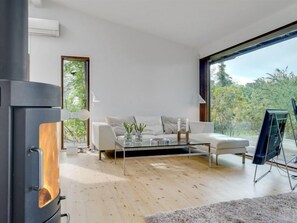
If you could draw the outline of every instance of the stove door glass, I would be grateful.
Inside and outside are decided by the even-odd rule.
[[[39,192],[39,208],[44,207],[57,197],[59,193],[59,171],[58,148],[57,127],[57,123],[44,123],[39,126],[39,148],[41,149],[43,156],[43,188]]]

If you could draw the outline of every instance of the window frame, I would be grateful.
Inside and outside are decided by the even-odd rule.
[[[211,121],[210,112],[211,101],[210,100],[210,65],[215,63],[229,59],[236,58],[236,57],[271,45],[293,38],[297,36],[297,21],[295,21],[286,25],[248,40],[240,43],[218,52],[202,58],[199,61],[200,66],[199,69],[199,92],[202,97],[207,102],[200,105],[200,121]]]
[[[64,60],[71,60],[82,61],[86,62],[87,66],[87,78],[86,76],[87,88],[87,110],[90,111],[90,58],[88,57],[68,56],[66,56],[62,55],[61,58],[61,109],[65,108],[64,107],[64,102],[63,104],[64,98],[64,74],[63,66],[64,64]],[[87,122],[87,147],[90,147],[90,119],[88,119]],[[63,130],[64,126],[64,122],[62,120],[61,122],[61,148],[62,150],[65,149],[64,146],[64,139],[63,134],[64,134]]]

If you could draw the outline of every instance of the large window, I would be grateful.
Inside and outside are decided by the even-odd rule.
[[[232,49],[218,54],[202,60],[202,74],[201,78],[204,85],[200,92],[207,101],[207,105],[202,113],[205,121],[211,120],[215,125],[215,132],[233,136],[237,136],[248,139],[253,147],[256,145],[264,114],[265,109],[271,108],[288,110],[292,114],[291,97],[297,99],[297,42],[296,31],[291,30],[288,34],[285,29],[281,35],[276,35],[272,38],[268,36],[266,40],[263,36],[259,39],[257,44],[250,44],[246,43],[236,46],[232,53]],[[292,130],[289,122],[288,123],[284,142],[285,150],[288,156],[295,155],[297,151]],[[293,128],[297,129],[296,118],[292,115]],[[248,152],[253,155],[254,151],[251,147]]]
[[[260,49],[240,56],[233,59],[211,64],[210,69],[211,119],[215,124],[215,130],[221,133],[231,135],[239,135],[243,136],[257,133],[261,125],[265,108],[283,108],[292,111],[291,98],[297,98],[297,36],[295,38]]]

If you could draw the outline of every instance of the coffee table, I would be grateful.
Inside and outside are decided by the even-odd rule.
[[[122,151],[123,153],[123,166],[124,176],[125,174],[126,152],[129,151],[136,151],[151,150],[172,149],[176,149],[181,148],[188,149],[188,153],[173,154],[167,155],[144,156],[140,157],[138,155],[137,158],[167,157],[178,156],[186,156],[190,157],[191,156],[208,155],[209,159],[209,167],[211,167],[211,163],[210,144],[209,142],[192,140],[188,142],[182,141],[178,142],[177,140],[163,139],[145,139],[141,142],[137,142],[133,141],[128,143],[125,141],[121,139],[122,140],[116,140],[115,143],[115,155],[114,153],[115,161],[116,163],[116,152],[118,151]],[[205,151],[195,147],[200,145],[207,146],[208,150]],[[198,152],[192,153],[192,149],[197,149],[200,151]],[[128,157],[131,158],[136,158],[136,157]]]

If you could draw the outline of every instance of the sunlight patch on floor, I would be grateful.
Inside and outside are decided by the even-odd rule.
[[[98,170],[94,170],[74,165],[73,164],[63,163],[64,164],[60,164],[61,169],[60,173],[61,177],[75,181],[84,184],[106,183],[111,182],[122,181],[126,181],[126,179],[121,177],[116,176],[100,172]],[[71,174],[68,173],[73,173]]]
[[[181,167],[174,165],[170,164],[172,165],[170,165],[166,163],[150,163],[150,164],[153,168],[166,170],[171,169],[171,170],[176,169],[180,169],[178,170],[182,169]]]

